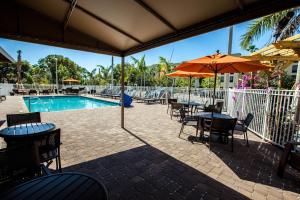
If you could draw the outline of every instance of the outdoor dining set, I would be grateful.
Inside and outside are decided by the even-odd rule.
[[[168,105],[167,114],[170,109],[170,115],[171,119],[176,116],[182,124],[181,128],[179,132],[179,138],[183,132],[185,126],[195,127],[196,131],[195,137],[191,136],[188,140],[195,141],[203,141],[201,142],[209,141],[209,147],[211,147],[211,142],[214,138],[219,141],[223,143],[228,143],[228,137],[231,137],[231,151],[233,151],[233,147],[234,133],[236,131],[242,132],[246,141],[246,145],[249,146],[247,131],[250,124],[254,116],[250,113],[243,119],[238,120],[238,117],[233,117],[227,114],[223,113],[222,114],[223,104],[222,100],[218,102],[214,105],[207,105],[208,101],[203,104],[198,103],[194,102],[178,102],[177,99],[168,99]],[[208,137],[204,134],[205,130],[209,132],[209,136]]]
[[[80,197],[83,199],[107,199],[107,192],[105,186],[95,179],[87,175],[79,173],[63,173],[61,163],[60,146],[62,145],[61,138],[61,129],[52,123],[42,122],[40,112],[33,113],[17,114],[8,114],[6,119],[7,127],[0,130],[0,135],[6,143],[6,148],[0,149],[0,187],[1,199],[45,199],[51,197],[50,199],[74,199]],[[48,167],[55,161],[56,166],[53,169]],[[85,187],[77,188],[81,183],[86,183]],[[1,120],[0,126],[4,124],[6,120]]]
[[[223,105],[223,101],[216,102],[216,104],[211,105],[207,105],[208,101],[204,103],[188,102],[177,101],[177,99],[168,99],[168,104],[167,113],[170,113],[171,120],[173,117],[177,117],[182,124],[179,133],[179,139],[183,131],[185,126],[194,127],[196,131],[195,136],[189,136],[188,140],[192,142],[204,142],[202,143],[208,142],[210,151],[211,149],[211,142],[217,142],[225,144],[231,143],[231,150],[233,153],[234,143],[234,134],[238,133],[242,133],[246,142],[246,146],[249,147],[248,134],[248,129],[251,123],[255,116],[251,113],[249,113],[242,119],[239,112],[236,113],[236,117],[233,117],[225,113],[222,113]],[[286,165],[288,164],[295,169],[299,171],[300,169],[300,155],[295,147],[300,144],[299,142],[290,142],[285,144],[285,147],[279,161],[277,168],[277,175],[282,177],[284,173]],[[208,135],[205,134],[205,131],[208,132]],[[229,143],[229,136],[231,140]]]

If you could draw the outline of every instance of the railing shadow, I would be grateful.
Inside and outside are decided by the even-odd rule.
[[[268,143],[250,140],[249,141],[249,147],[247,147],[245,142],[243,139],[235,138],[234,141],[234,152],[231,152],[231,145],[229,139],[229,144],[221,144],[216,142],[212,142],[211,147],[211,151],[221,159],[240,179],[262,184],[264,185],[298,193],[300,193],[299,184],[300,186],[300,174],[288,167],[286,167],[285,173],[283,179],[277,175],[277,169],[282,150]]]

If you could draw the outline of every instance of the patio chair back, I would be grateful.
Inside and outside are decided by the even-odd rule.
[[[21,124],[30,123],[37,123],[41,122],[41,119],[40,112],[33,112],[33,113],[15,114],[8,114],[7,117],[7,126],[12,126]]]
[[[234,130],[237,120],[237,118],[229,119],[227,119],[213,118],[211,123],[210,130],[210,138],[212,133],[217,133],[221,135],[225,136],[226,140],[228,140],[228,136],[231,136],[231,151],[233,151],[233,136]],[[211,146],[210,144],[209,146]]]
[[[179,103],[175,102],[171,102],[171,109],[174,110],[179,110],[183,108],[183,105]]]
[[[61,172],[60,150],[60,146],[61,142],[60,140],[61,130],[59,129],[57,129],[50,132],[49,133],[35,139],[34,141],[34,145],[36,149],[36,152],[38,152],[37,158],[39,163],[49,162],[53,160],[54,158],[56,161],[56,170],[58,170]]]
[[[219,101],[221,102],[217,102],[215,108],[215,112],[220,113],[222,112],[223,104],[224,104],[223,101]]]
[[[227,135],[231,135],[230,131],[232,131],[233,133],[237,120],[236,118],[230,119],[213,118],[212,121],[210,131],[212,132],[216,132]]]
[[[211,112],[216,110],[214,108],[216,107],[213,105],[208,105],[207,107],[205,106],[204,108],[204,112]]]
[[[168,104],[170,104],[174,102],[177,102],[177,99],[168,99]]]
[[[251,113],[248,113],[244,121],[244,124],[247,128],[249,126],[254,117],[255,116]]]

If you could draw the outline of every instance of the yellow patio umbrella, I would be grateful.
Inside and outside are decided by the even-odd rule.
[[[166,76],[173,77],[178,77],[189,78],[189,92],[188,105],[190,102],[191,84],[191,79],[194,78],[201,78],[212,77],[215,75],[212,73],[201,73],[193,72],[189,72],[178,70],[177,71],[167,74],[166,75]]]
[[[175,70],[179,70],[191,72],[206,73],[214,73],[215,77],[214,81],[213,100],[213,104],[214,106],[216,85],[217,73],[239,73],[252,72],[260,70],[268,70],[273,68],[274,67],[262,64],[258,61],[254,61],[247,59],[244,58],[221,54],[217,51],[217,53],[212,55],[206,56],[180,64],[179,66],[175,67]]]
[[[80,80],[72,79],[74,78],[71,78],[63,80],[64,83],[70,83],[68,84],[75,83],[80,83]]]

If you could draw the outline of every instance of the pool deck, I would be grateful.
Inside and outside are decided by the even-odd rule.
[[[120,107],[106,107],[87,110],[82,110],[42,113],[42,121],[55,123],[57,127],[62,128],[62,143],[61,150],[63,171],[75,171],[89,174],[103,182],[108,188],[110,199],[200,199],[203,194],[207,193],[206,199],[300,199],[300,173],[288,167],[283,178],[279,178],[276,174],[277,165],[281,150],[263,141],[252,133],[249,134],[250,148],[246,147],[242,135],[235,135],[234,153],[230,152],[230,145],[212,144],[212,151],[208,149],[207,145],[200,143],[192,143],[187,140],[187,136],[195,134],[195,129],[187,127],[180,139],[178,135],[181,125],[174,117],[172,121],[166,112],[167,106],[158,104],[148,105],[141,103],[134,103],[134,107],[125,109],[125,129],[120,128]],[[28,112],[20,96],[8,97],[6,101],[0,103],[0,119],[5,119],[6,113]]]

